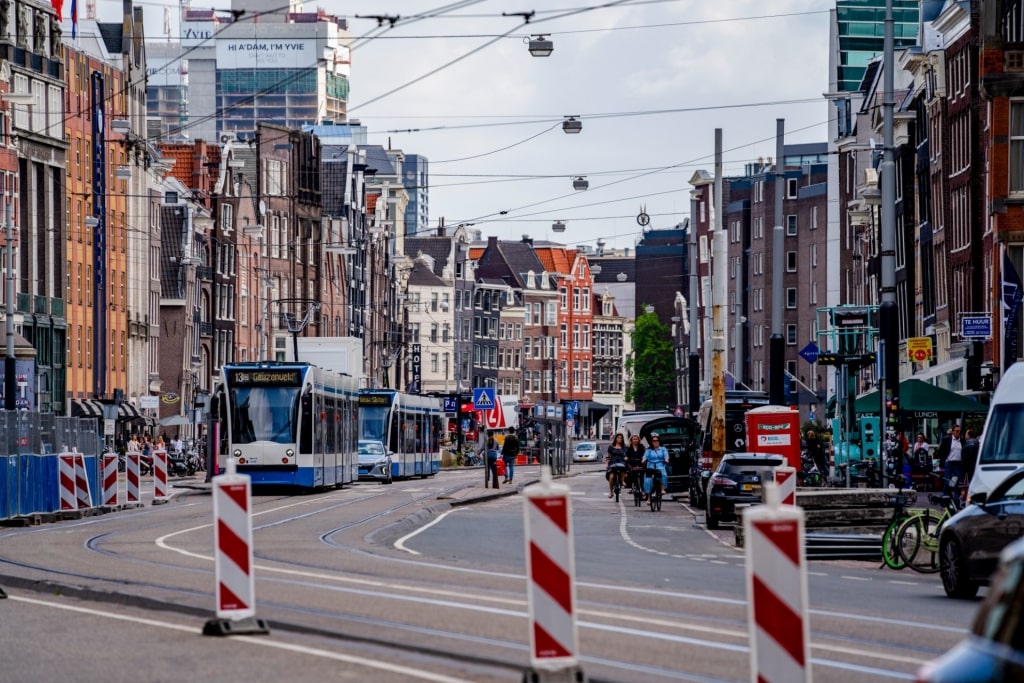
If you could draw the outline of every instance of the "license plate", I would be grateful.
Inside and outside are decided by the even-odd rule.
[[[744,492],[759,492],[761,487],[757,484],[743,484],[740,489]]]
[[[245,464],[250,465],[256,465],[260,464],[260,460],[258,456],[247,456],[245,459]]]

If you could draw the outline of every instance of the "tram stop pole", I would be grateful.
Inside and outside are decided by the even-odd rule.
[[[552,482],[551,466],[540,465],[541,482],[524,488],[524,531],[527,568],[531,667],[524,672],[524,683],[583,683],[586,679],[579,665],[578,635],[574,610],[576,602],[574,553],[569,486]]]

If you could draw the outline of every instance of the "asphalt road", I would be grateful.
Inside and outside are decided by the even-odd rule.
[[[0,584],[11,597],[0,604],[0,638],[5,681],[74,680],[220,680],[278,681],[282,678],[352,680],[518,681],[529,662],[522,496],[507,495],[453,508],[448,502],[495,493],[482,488],[477,469],[388,485],[360,484],[335,491],[296,496],[280,494],[253,496],[258,615],[272,625],[270,636],[211,638],[199,634],[213,610],[211,498],[205,490],[184,491],[169,504],[34,527],[0,529]],[[683,501],[668,501],[660,513],[608,500],[602,465],[576,465],[565,481],[571,488],[578,599],[577,622],[582,666],[592,681],[749,681],[749,662],[744,554],[731,546],[732,531],[708,532]],[[960,640],[978,604],[945,599],[937,577],[895,572],[864,562],[811,562],[808,575],[812,668],[816,682],[912,680],[918,666]],[[517,469],[517,481],[536,477],[536,466]]]

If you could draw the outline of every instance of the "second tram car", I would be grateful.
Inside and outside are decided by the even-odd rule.
[[[218,390],[221,422],[221,452],[236,459],[239,472],[250,475],[253,485],[282,485],[310,489],[344,485],[357,479],[358,380],[352,376],[329,371],[301,362],[250,362],[224,365]]]
[[[440,471],[440,441],[445,417],[441,400],[435,397],[408,394],[394,390],[380,389],[365,389],[359,392],[359,438],[382,441],[390,452],[393,478],[424,477],[431,476]]]

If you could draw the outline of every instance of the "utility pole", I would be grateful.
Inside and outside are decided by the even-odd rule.
[[[700,384],[700,363],[698,351],[698,305],[697,239],[698,197],[697,192],[690,192],[691,198],[689,244],[689,309],[688,313],[690,325],[688,368],[688,403],[690,416],[695,418],[699,410],[700,402],[699,390]]]
[[[4,367],[5,374],[4,381],[4,410],[11,411],[16,410],[17,388],[14,318],[15,307],[14,290],[15,281],[14,276],[14,250],[13,201],[8,201],[5,194],[3,198],[5,221],[6,247],[6,266],[7,270],[6,285],[6,353]]]
[[[882,213],[880,243],[881,290],[880,295],[879,324],[882,382],[880,415],[883,430],[887,432],[889,427],[899,427],[899,357],[898,352],[900,339],[895,284],[895,259],[896,237],[895,204],[894,115],[895,98],[894,89],[894,22],[892,0],[886,0],[886,11],[884,24],[883,67],[883,157],[881,168],[881,209]],[[895,471],[902,472],[902,455]]]
[[[773,405],[784,405],[784,388],[786,380],[784,375],[785,357],[785,344],[783,336],[784,280],[785,237],[783,224],[784,216],[783,205],[785,194],[784,141],[785,119],[777,119],[775,175],[774,221],[772,251],[773,272],[772,295],[771,330],[769,349],[769,402]]]
[[[722,200],[723,190],[722,129],[718,128],[715,132],[715,152],[714,213],[712,246],[713,256],[712,291],[712,420],[711,424],[712,436],[712,467],[716,467],[726,450],[725,417],[725,377],[724,358],[726,342],[725,337],[725,307],[727,300],[728,265],[727,260],[727,240],[723,229]]]

